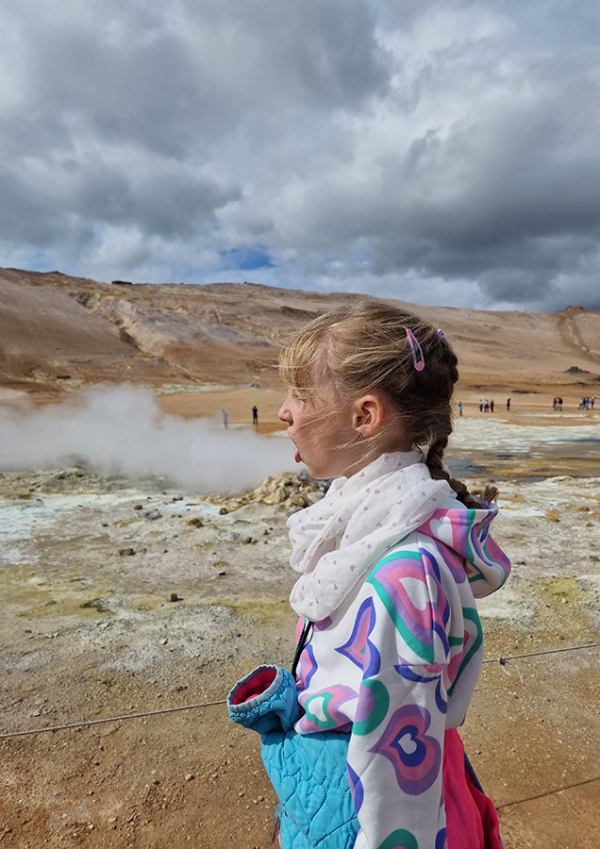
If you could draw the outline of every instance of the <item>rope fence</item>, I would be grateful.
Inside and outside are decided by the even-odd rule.
[[[123,715],[91,720],[83,720],[79,722],[0,734],[0,740],[29,736],[44,733],[79,729],[114,722],[121,722],[155,716],[222,705],[226,704],[226,699],[212,701]],[[577,646],[565,647],[486,659],[482,664],[497,663],[506,671],[504,667],[508,664],[514,666],[519,676],[522,685],[524,685],[523,677],[514,660],[524,659],[592,649],[600,647],[600,642]],[[573,789],[600,781],[600,775],[573,784],[549,790],[531,797],[510,802],[497,806],[497,811],[517,805],[541,799],[563,791]]]
[[[78,722],[60,725],[14,732],[0,733],[0,740],[33,735],[37,734],[88,727],[111,722],[120,722],[153,716],[204,708],[226,704],[226,699],[181,706],[104,718],[93,720],[82,720]],[[600,642],[590,644],[552,649],[514,655],[505,657],[501,656],[484,660],[482,664],[499,663],[502,668],[508,664],[514,666],[523,685],[523,678],[517,666],[511,662],[517,659],[529,658],[568,652],[584,650],[600,647]]]

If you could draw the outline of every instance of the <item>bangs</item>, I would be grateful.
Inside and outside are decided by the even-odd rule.
[[[314,376],[314,357],[312,352],[307,351],[306,346],[296,337],[281,351],[279,362],[279,372],[282,380],[289,389],[301,395],[313,395],[315,381]]]
[[[279,373],[285,385],[295,392],[304,397],[313,397],[316,393],[316,387],[321,384],[327,370],[325,367],[327,343],[323,325],[323,316],[311,322],[295,334],[286,346],[282,349],[279,360]]]

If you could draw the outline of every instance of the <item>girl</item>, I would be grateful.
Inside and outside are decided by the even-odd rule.
[[[395,849],[494,849],[501,846],[495,812],[470,772],[456,728],[462,723],[475,686],[483,654],[482,632],[474,601],[503,585],[511,564],[487,534],[498,509],[470,495],[464,485],[451,479],[442,459],[452,429],[451,396],[458,377],[457,359],[443,333],[415,316],[381,302],[369,301],[318,317],[300,331],[282,353],[279,369],[290,391],[279,413],[296,448],[295,460],[304,462],[313,478],[336,478],[324,499],[288,519],[293,568],[300,574],[289,599],[304,623],[292,674],[273,665],[260,668],[235,685],[228,699],[231,718],[261,732],[263,760],[279,798],[279,841],[283,849]]]

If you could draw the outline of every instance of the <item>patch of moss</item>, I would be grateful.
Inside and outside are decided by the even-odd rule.
[[[83,609],[92,609],[100,613],[108,613],[112,615],[112,611],[104,605],[104,601],[100,598],[94,598],[83,603],[79,606]]]
[[[543,578],[538,585],[541,591],[541,595],[552,601],[562,603],[564,598],[564,603],[580,603],[585,602],[585,594],[575,578],[569,577],[556,577],[552,578]]]
[[[241,599],[237,600],[212,598],[203,600],[203,603],[208,603],[232,609],[236,615],[251,618],[257,623],[265,626],[278,624],[287,617],[295,621],[298,616],[291,610],[288,599],[274,598],[265,598],[258,600]]]
[[[142,612],[153,612],[160,609],[166,598],[146,595],[138,598],[130,604],[133,609]]]

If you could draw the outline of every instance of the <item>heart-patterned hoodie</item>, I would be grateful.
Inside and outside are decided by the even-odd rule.
[[[298,700],[303,712],[294,728],[300,736],[327,731],[349,733],[347,770],[360,827],[355,849],[404,846],[433,849],[446,846],[446,820],[443,779],[445,733],[463,723],[483,658],[483,634],[474,598],[484,596],[504,585],[511,564],[488,533],[498,508],[486,504],[471,510],[458,501],[445,482],[431,481],[426,467],[413,455],[391,454],[379,459],[376,469],[366,468],[366,481],[356,476],[336,483],[325,504],[321,502],[293,516],[289,524],[300,579],[292,594],[292,605],[314,622],[311,637],[301,652],[297,677]],[[418,522],[402,519],[402,536],[393,544],[388,537],[377,549],[378,524],[389,531],[407,494]],[[345,539],[345,529],[366,521],[365,505],[378,513],[375,522]],[[345,563],[348,580],[340,590],[345,570],[337,562],[345,547],[350,551]],[[371,534],[377,561],[361,543]],[[310,616],[316,597],[325,616]],[[327,561],[337,570],[335,581],[328,580]],[[306,556],[320,548],[328,559]]]

